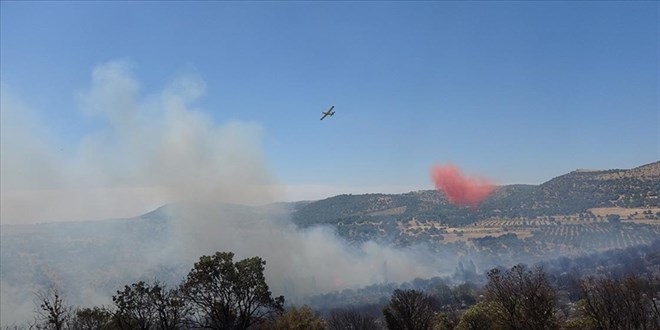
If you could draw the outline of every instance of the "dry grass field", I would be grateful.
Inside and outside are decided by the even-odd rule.
[[[633,218],[629,220],[644,220],[646,215],[644,212],[650,213],[654,215],[659,212],[660,212],[660,208],[631,208],[609,207],[602,208],[593,208],[588,210],[595,215],[605,217],[608,215],[619,215],[622,220],[631,217]]]
[[[660,226],[660,219],[656,215],[660,208],[594,208],[583,214],[545,216],[533,218],[492,218],[481,220],[466,226],[452,227],[437,221],[427,221],[421,222],[415,219],[410,220],[407,222],[398,224],[398,230],[411,236],[417,236],[421,233],[426,232],[430,234],[431,239],[438,239],[442,237],[442,243],[455,243],[462,242],[472,246],[472,240],[487,237],[497,237],[508,234],[514,234],[520,239],[528,238],[539,232],[552,233],[556,235],[577,238],[577,228],[596,233],[604,230],[602,226],[609,223],[608,216],[618,215],[622,223],[629,223],[655,225]]]
[[[465,230],[465,228],[447,228],[452,231],[445,234],[442,234],[443,242],[450,243],[462,242],[470,244],[473,239],[481,238],[489,236],[494,237],[498,237],[503,235],[512,233],[516,235],[518,238],[523,239],[532,236],[532,229],[524,230],[511,230],[507,231],[494,229],[491,228],[485,229],[474,228],[469,230]]]

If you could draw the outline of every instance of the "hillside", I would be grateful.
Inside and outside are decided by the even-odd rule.
[[[496,196],[483,203],[481,211],[485,214],[492,215],[496,210],[507,216],[521,216],[528,217],[553,214],[564,215],[585,212],[590,208],[609,207],[636,208],[660,206],[660,161],[650,164],[628,170],[615,170],[595,171],[577,170],[550,180],[526,192],[513,194],[500,199]]]
[[[157,278],[167,284],[177,283],[198,256],[218,250],[236,251],[240,246],[246,255],[268,255],[269,265],[296,264],[303,255],[317,261],[332,257],[340,261],[354,254],[380,253],[394,247],[388,254],[388,268],[398,265],[391,259],[402,253],[409,253],[401,260],[423,259],[425,264],[434,259],[438,275],[453,272],[459,262],[473,262],[479,272],[499,265],[508,266],[518,263],[531,263],[561,256],[577,256],[633,246],[648,245],[660,240],[660,161],[630,170],[574,171],[539,185],[509,185],[500,187],[475,211],[449,204],[441,193],[431,190],[393,194],[342,195],[314,202],[279,203],[257,207],[217,203],[213,205],[169,205],[135,218],[102,221],[0,226],[0,270],[3,314],[13,313],[6,305],[31,313],[30,292],[53,284],[68,292],[70,303],[109,303],[96,297],[108,297],[124,284],[141,279]],[[317,280],[301,277],[300,272],[317,266],[284,273],[278,284],[282,291],[297,295],[294,283],[307,283],[315,288]],[[317,258],[318,251],[331,251],[325,257]],[[369,272],[382,268],[384,263],[378,262]],[[319,224],[330,228],[313,228]],[[11,302],[26,302],[19,306]]]
[[[293,223],[302,228],[318,225],[330,226],[345,240],[357,245],[370,241],[401,247],[424,243],[437,251],[455,249],[456,253],[463,253],[468,247],[498,257],[511,254],[502,252],[515,245],[531,259],[542,257],[549,251],[564,254],[580,254],[586,251],[594,252],[640,244],[646,244],[660,238],[660,161],[628,170],[577,170],[552,179],[540,185],[507,185],[498,187],[475,211],[449,204],[443,194],[434,190],[420,191],[401,194],[340,195],[304,205],[292,214]],[[517,251],[518,258],[523,258],[523,254]]]
[[[606,207],[637,208],[651,208],[660,206],[660,161],[629,170],[613,170],[593,171],[577,170],[553,179],[539,185],[508,185],[498,187],[494,193],[480,205],[476,212],[449,204],[442,193],[433,190],[413,192],[404,194],[391,194],[341,195],[310,203],[293,214],[293,222],[302,227],[320,224],[334,225],[367,221],[387,223],[414,219],[423,221],[432,220],[452,225],[465,225],[488,217],[525,217],[530,218],[546,215],[568,215],[586,212],[590,209]]]

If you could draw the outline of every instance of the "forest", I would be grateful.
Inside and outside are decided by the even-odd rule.
[[[408,283],[385,283],[356,290],[347,290],[312,297],[300,305],[288,304],[283,296],[274,297],[269,289],[264,273],[266,261],[257,256],[235,261],[233,252],[222,252],[201,256],[179,286],[170,288],[157,280],[128,284],[116,291],[109,306],[71,306],[66,303],[66,293],[54,288],[36,293],[34,319],[30,322],[5,326],[5,330],[17,329],[163,329],[417,329],[421,330],[458,329],[658,329],[660,323],[660,240],[651,244],[613,250],[572,259],[565,257],[529,265],[519,264],[509,268],[497,267],[479,274],[471,261],[460,263],[453,276],[444,278],[416,279]]]

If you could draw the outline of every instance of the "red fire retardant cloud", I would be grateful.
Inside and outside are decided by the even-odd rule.
[[[492,193],[495,187],[486,178],[478,178],[464,177],[457,167],[453,165],[436,165],[431,168],[430,173],[432,179],[437,189],[445,194],[448,201],[453,204],[463,206],[468,206],[474,210],[478,205],[482,201]]]

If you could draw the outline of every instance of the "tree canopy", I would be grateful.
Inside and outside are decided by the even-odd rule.
[[[234,262],[232,252],[217,252],[211,256],[202,256],[189,273],[182,287],[182,292],[191,306],[193,313],[195,326],[211,329],[246,329],[255,324],[261,322],[274,313],[283,311],[284,296],[273,298],[264,277],[265,261],[258,257],[249,258]]]

